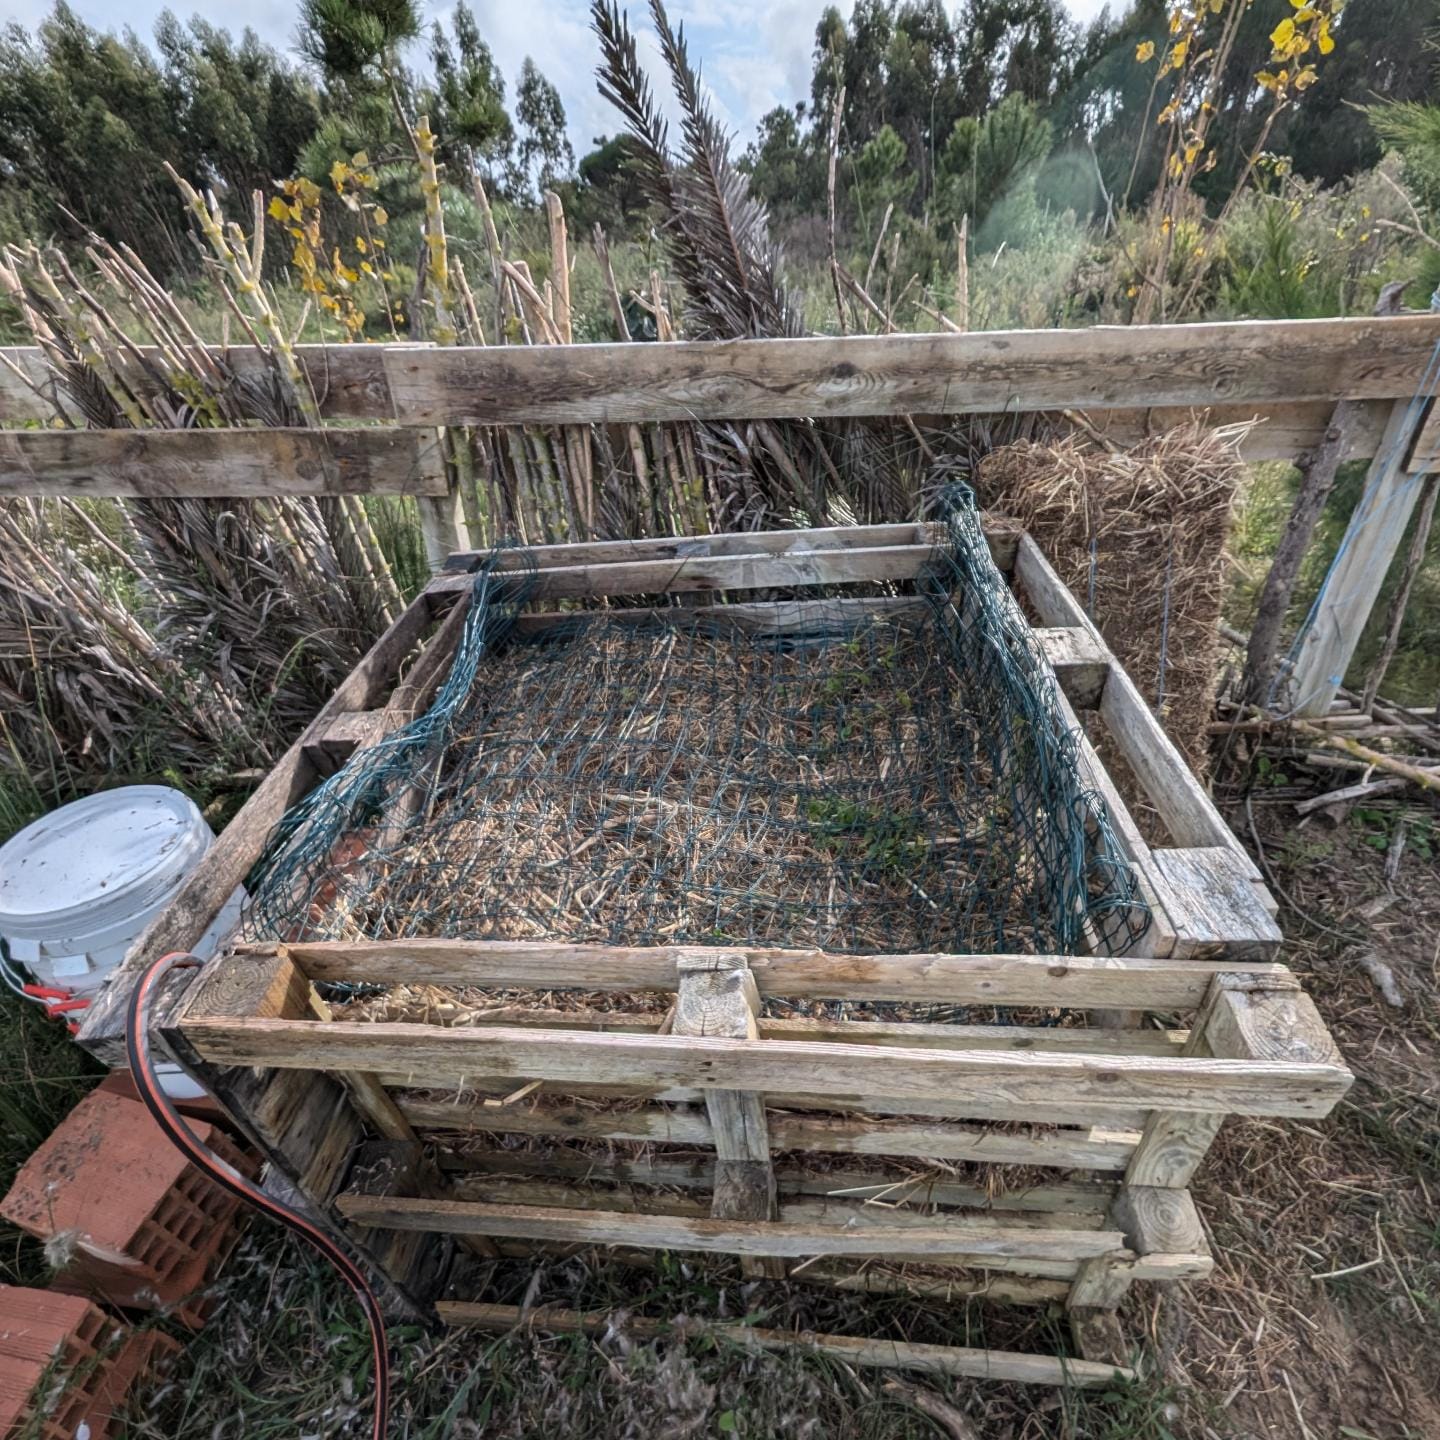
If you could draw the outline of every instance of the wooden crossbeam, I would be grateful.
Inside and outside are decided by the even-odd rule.
[[[409,1073],[417,1085],[463,1085],[468,1075],[508,1075],[557,1081],[666,1086],[828,1095],[855,1103],[882,1089],[897,1098],[942,1101],[956,1097],[1038,1108],[1037,1116],[1060,1099],[1082,1106],[1189,1110],[1260,1115],[1325,1115],[1346,1091],[1352,1077],[1339,1064],[978,1051],[941,1051],[814,1042],[720,1039],[701,1036],[603,1034],[511,1028],[442,1029],[428,1025],[217,1017],[188,1013],[181,1024],[187,1041],[202,1058],[214,1064]]]
[[[914,579],[926,572],[938,559],[935,545],[914,543],[851,549],[824,549],[776,553],[760,551],[714,556],[703,555],[542,568],[527,583],[527,596],[536,600],[592,598],[630,594],[692,593],[699,591],[764,589]],[[436,597],[468,592],[474,581],[467,575],[445,575],[432,581],[426,593]]]
[[[735,946],[745,958],[762,995],[802,998],[1070,1008],[1123,1007],[1163,1011],[1193,1009],[1202,1004],[1213,976],[1234,970],[1257,976],[1288,976],[1286,967],[1268,962],[1177,961],[1139,957],[917,954],[860,956],[823,952]],[[315,982],[466,986],[507,986],[547,989],[674,991],[676,960],[685,947],[618,947],[550,942],[397,939],[377,941],[293,942],[285,946],[288,955]],[[230,964],[276,952],[273,944],[240,947]]]
[[[0,432],[0,496],[71,496],[252,498],[276,495],[388,494],[443,498],[449,491],[435,433],[391,426],[360,429],[322,429],[55,430]]]
[[[294,354],[325,416],[415,425],[518,423],[531,424],[898,414],[922,415],[1045,410],[1224,406],[1229,414],[1345,398],[1392,400],[1416,393],[1440,330],[1433,316],[1413,316],[1052,330],[573,346],[421,347],[401,344],[297,346]],[[9,367],[0,366],[0,420],[48,419],[49,409]],[[260,372],[265,361],[247,346],[226,351],[226,362],[240,375]],[[33,346],[4,352],[24,374],[37,378],[43,371]]]
[[[989,1226],[958,1219],[912,1216],[909,1223],[844,1224],[785,1218],[775,1221],[747,1221],[553,1207],[344,1194],[335,1201],[341,1213],[359,1224],[389,1228],[732,1254],[786,1257],[931,1253],[935,1255],[990,1260],[1070,1262],[1103,1255],[1126,1255],[1124,1236],[1118,1231]]]
[[[1123,1131],[1051,1128],[1019,1133],[953,1121],[916,1121],[848,1115],[771,1113],[767,1117],[772,1146],[779,1151],[809,1151],[828,1154],[859,1154],[957,1163],[1034,1165],[1105,1172],[1123,1171],[1134,1153],[1137,1136]],[[636,1108],[486,1106],[468,1099],[422,1099],[401,1093],[396,1102],[410,1123],[424,1130],[525,1135],[704,1146],[714,1143],[708,1117],[696,1111],[658,1105]]]
[[[984,1349],[945,1346],[802,1332],[796,1333],[735,1323],[655,1320],[627,1313],[579,1312],[556,1307],[529,1308],[445,1300],[438,1307],[443,1323],[501,1332],[518,1329],[567,1334],[603,1335],[615,1330],[641,1339],[680,1339],[693,1336],[757,1352],[799,1352],[826,1356],[849,1365],[1051,1386],[1099,1386],[1134,1377],[1131,1368],[1094,1361]]]

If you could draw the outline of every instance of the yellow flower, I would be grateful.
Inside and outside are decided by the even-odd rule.
[[[1291,43],[1295,37],[1296,29],[1294,20],[1290,18],[1283,19],[1271,34],[1270,38],[1274,49],[1278,52]]]
[[[350,171],[349,167],[342,160],[336,160],[329,171],[330,179],[337,190],[341,188]]]
[[[1371,208],[1367,203],[1361,207],[1361,215],[1363,219],[1369,219],[1373,213]]]
[[[275,220],[284,220],[290,215],[290,208],[281,196],[271,198],[267,213]]]
[[[1335,48],[1335,42],[1330,32],[1330,17],[1322,15],[1318,29],[1318,45],[1321,55],[1329,55]]]
[[[1296,75],[1294,80],[1295,88],[1299,91],[1303,91],[1309,88],[1315,81],[1318,74],[1313,66],[1307,66]]]
[[[370,163],[368,155],[366,151],[362,150],[355,153],[352,158],[352,165],[358,169],[365,169]]]
[[[388,214],[384,208],[380,206],[376,206],[372,213],[372,217],[377,225],[383,226],[387,224],[388,220]]]
[[[1147,40],[1139,45],[1135,53],[1136,60],[1141,63],[1146,63],[1154,57],[1156,50],[1155,42]]]

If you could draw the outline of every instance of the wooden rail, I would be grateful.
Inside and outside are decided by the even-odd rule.
[[[326,418],[379,420],[404,426],[463,424],[552,424],[910,414],[928,415],[1058,409],[1098,410],[1337,401],[1341,398],[1391,400],[1414,395],[1440,333],[1440,319],[1417,316],[1046,330],[632,344],[431,348],[405,344],[299,346],[296,354]],[[0,366],[0,421],[48,419],[37,397],[7,366]],[[39,373],[38,351],[12,348],[3,353],[27,375]],[[239,347],[227,355],[241,374],[259,365],[254,353]]]

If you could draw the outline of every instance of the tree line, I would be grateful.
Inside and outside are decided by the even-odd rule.
[[[856,0],[849,17],[830,5],[816,26],[810,96],[764,115],[744,160],[758,194],[778,216],[822,213],[826,209],[832,132],[844,92],[833,146],[855,218],[873,228],[888,204],[905,214],[981,224],[990,205],[1026,171],[1037,171],[1041,198],[1091,219],[1145,202],[1159,185],[1166,153],[1155,115],[1155,66],[1136,62],[1164,53],[1176,27],[1174,0],[1141,0],[1104,11],[1086,28],[1075,24],[1060,0],[966,0],[953,17],[941,0]],[[1440,0],[1356,0],[1343,9],[1334,28],[1335,49],[1266,131],[1272,98],[1255,79],[1271,60],[1276,23],[1305,11],[1300,0],[1259,0],[1245,8],[1225,61],[1209,136],[1214,162],[1195,182],[1196,193],[1216,204],[1230,194],[1258,139],[1298,175],[1330,185],[1379,161],[1381,145],[1363,110],[1368,103],[1425,101],[1433,91],[1440,30]],[[1198,41],[1214,47],[1229,6],[1214,3]]]
[[[646,207],[626,137],[602,138],[576,162],[559,92],[527,58],[511,91],[464,0],[424,32],[414,6],[394,0],[301,0],[296,57],[206,23],[162,14],[151,45],[96,30],[60,1],[32,35],[13,23],[0,34],[0,241],[45,236],[78,246],[90,232],[135,251],[168,280],[196,272],[187,219],[166,167],[215,189],[230,210],[246,210],[251,192],[298,175],[318,185],[343,226],[329,180],[359,153],[373,166],[392,212],[419,216],[423,201],[407,158],[407,116],[429,115],[448,182],[463,193],[467,174],[482,174],[490,194],[523,209],[558,187],[574,224],[645,233]],[[833,187],[839,226],[856,238],[874,235],[888,212],[910,246],[952,235],[963,218],[975,235],[1023,177],[1040,203],[1087,220],[1141,207],[1163,184],[1168,148],[1156,120],[1157,64],[1139,61],[1174,47],[1175,0],[1144,0],[1079,27],[1059,0],[966,0],[953,12],[940,0],[856,0],[848,16],[832,4],[816,23],[809,95],[764,116],[741,161],[756,195],[780,222],[827,215]],[[1355,0],[1339,12],[1325,64],[1278,109],[1257,78],[1271,57],[1277,16],[1307,13],[1301,0],[1255,0],[1237,16],[1209,120],[1204,165],[1186,188],[1217,209],[1255,159],[1329,185],[1378,161],[1381,143],[1363,108],[1368,102],[1426,102],[1432,94],[1440,0]],[[1215,31],[1234,6],[1197,2],[1196,46],[1216,43]]]

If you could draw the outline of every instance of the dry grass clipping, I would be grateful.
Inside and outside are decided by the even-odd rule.
[[[977,489],[985,508],[1021,520],[1074,594],[1085,603],[1090,593],[1094,553],[1094,594],[1091,616],[1146,698],[1155,704],[1167,731],[1197,774],[1208,769],[1206,726],[1212,714],[1226,569],[1225,549],[1233,500],[1244,469],[1237,446],[1248,426],[1213,428],[1190,422],[1123,452],[1075,434],[1046,444],[1023,442],[992,453],[980,464]]]

